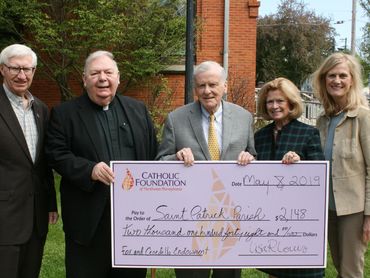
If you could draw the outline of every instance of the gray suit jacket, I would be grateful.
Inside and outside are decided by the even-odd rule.
[[[177,160],[176,156],[176,152],[183,148],[191,148],[195,161],[200,160],[211,160],[206,140],[203,133],[201,117],[201,109],[199,101],[196,101],[192,103],[179,108],[170,113],[167,118],[164,128],[162,139],[156,159],[165,160]],[[223,101],[222,138],[222,148],[220,160],[237,160],[239,153],[245,150],[254,155],[256,154],[254,146],[253,127],[253,117],[247,110],[237,105]]]

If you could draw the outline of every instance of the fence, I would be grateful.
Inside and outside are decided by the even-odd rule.
[[[321,113],[322,111],[322,106],[318,101],[314,100],[303,100],[303,112],[301,117],[300,118],[301,121],[311,125],[316,125],[316,120]]]

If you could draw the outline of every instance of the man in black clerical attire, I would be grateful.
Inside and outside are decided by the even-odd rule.
[[[156,154],[157,146],[154,128],[146,107],[140,102],[128,97],[116,95],[120,77],[117,65],[111,53],[106,51],[95,51],[86,59],[83,78],[86,93],[72,101],[66,102],[52,109],[50,123],[47,135],[46,154],[51,165],[62,177],[61,182],[61,203],[66,245],[66,255],[65,260],[67,277],[85,278],[126,277],[146,277],[146,269],[112,269],[111,264],[110,207],[110,200],[109,185],[114,179],[113,173],[109,166],[110,160],[153,160]]]

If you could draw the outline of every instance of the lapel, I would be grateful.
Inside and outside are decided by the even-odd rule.
[[[38,140],[36,148],[36,152],[35,163],[36,164],[42,150],[42,146],[44,145],[44,124],[43,126],[44,120],[42,110],[42,108],[40,104],[36,98],[35,99],[32,108],[35,120],[37,130],[38,134]]]
[[[103,143],[97,131],[98,127],[99,129],[101,128],[97,125],[98,119],[96,114],[96,110],[88,97],[87,93],[85,93],[77,100],[79,109],[78,114],[82,121],[85,126],[86,133],[85,134],[82,128],[81,132],[81,136],[89,138],[93,149],[95,150],[97,157],[99,161],[109,161],[109,154],[103,152]]]
[[[22,150],[31,163],[33,163],[28,148],[23,132],[14,111],[13,110],[11,106],[10,102],[5,93],[4,89],[2,85],[0,85],[0,117],[3,119],[9,130],[14,136],[15,140],[20,146]]]
[[[232,114],[231,107],[227,102],[223,101],[222,102],[223,107],[222,124],[222,151],[220,156],[220,160],[224,160],[225,155],[227,151],[229,145],[231,141],[231,138],[236,129],[235,124],[237,120],[232,118]]]
[[[188,117],[190,122],[191,127],[193,131],[195,137],[203,153],[207,160],[211,160],[211,158],[209,152],[207,143],[204,137],[203,129],[202,124],[202,116],[201,112],[200,103],[197,101],[191,105],[189,112],[190,112]]]

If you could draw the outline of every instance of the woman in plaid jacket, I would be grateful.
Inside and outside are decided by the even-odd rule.
[[[321,146],[319,132],[316,128],[303,123],[297,120],[302,115],[302,102],[298,88],[289,80],[284,78],[278,78],[265,84],[261,89],[258,96],[258,114],[266,120],[272,120],[272,122],[255,133],[255,145],[258,160],[280,160],[284,163],[288,164],[296,162],[300,160],[324,160],[324,157]],[[312,277],[320,278],[324,276],[324,269],[260,269],[273,277],[285,278]]]

